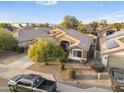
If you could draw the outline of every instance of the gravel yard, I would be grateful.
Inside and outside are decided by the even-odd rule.
[[[82,65],[78,63],[68,63],[64,64],[66,65],[66,68],[71,67],[75,68],[76,70],[76,75],[77,73],[76,80],[71,80],[67,79],[66,74],[66,70],[62,71],[60,70],[58,64],[59,66],[59,62],[50,62],[49,65],[44,65],[44,63],[36,63],[29,67],[28,69],[36,71],[43,73],[47,73],[54,74],[57,80],[58,81],[62,83],[64,83],[70,85],[71,85],[82,88],[98,87],[108,89],[110,89],[110,82],[109,77],[107,72],[102,73],[101,75],[101,79],[99,81],[96,77],[96,73],[89,67],[91,66],[86,65]]]

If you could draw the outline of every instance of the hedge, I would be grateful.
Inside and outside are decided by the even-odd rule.
[[[24,47],[18,47],[17,50],[18,53],[23,53],[24,51]]]
[[[95,62],[90,65],[92,69],[99,73],[104,71],[105,67],[101,62]]]

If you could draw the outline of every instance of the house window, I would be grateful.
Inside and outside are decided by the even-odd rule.
[[[73,57],[77,57],[82,58],[82,51],[78,50],[73,50]]]

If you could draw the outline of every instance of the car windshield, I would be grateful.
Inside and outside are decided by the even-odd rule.
[[[121,83],[124,84],[124,77],[116,77],[115,79],[117,83]]]
[[[118,72],[114,72],[114,77],[116,82],[119,83],[124,84],[124,74]]]
[[[41,84],[44,80],[44,79],[40,77],[36,79],[34,83],[34,87],[40,86],[38,85]]]

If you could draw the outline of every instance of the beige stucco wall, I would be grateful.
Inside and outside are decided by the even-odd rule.
[[[68,43],[72,44],[76,43],[76,41],[70,38],[65,35],[63,36],[59,38],[58,37],[59,41],[60,41],[64,40],[70,42]]]
[[[32,45],[35,41],[28,41],[24,42],[19,42],[19,46],[26,47],[24,48],[29,47],[29,45]]]
[[[52,30],[56,32],[59,34],[55,34],[52,36],[55,36],[58,40],[59,41],[63,41],[64,40],[69,42],[70,44],[71,45],[80,43],[80,41],[75,39],[76,38],[70,37],[70,36],[66,34],[62,31],[58,29],[56,29]],[[77,48],[74,49],[78,49],[82,51],[83,53],[82,54],[82,58],[73,57],[73,52],[72,54],[73,49],[70,49],[69,52],[69,58],[75,60],[81,60],[82,59],[87,61],[87,58],[88,52],[85,50]],[[60,32],[62,33],[59,33]]]

